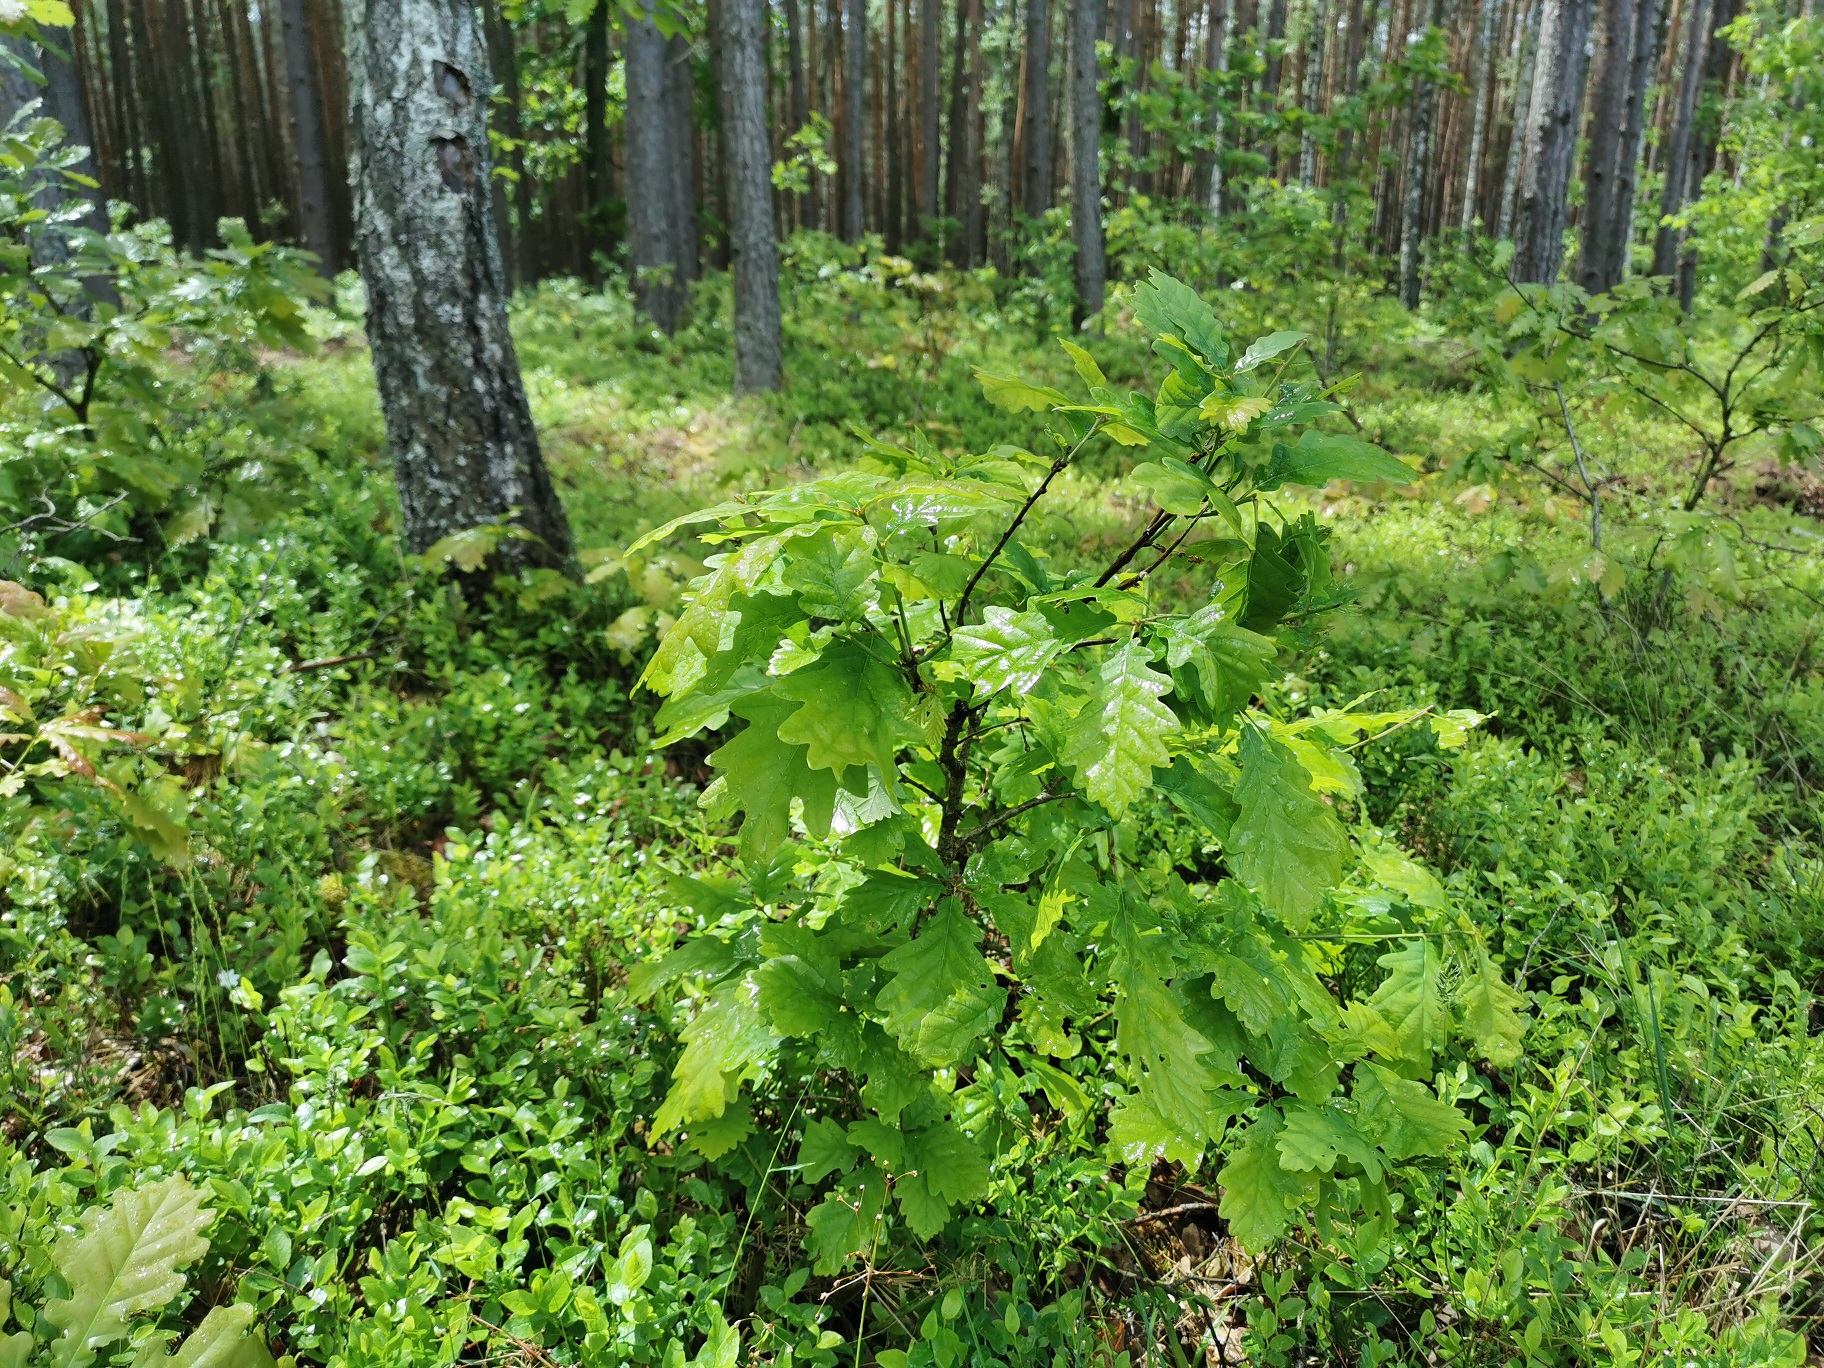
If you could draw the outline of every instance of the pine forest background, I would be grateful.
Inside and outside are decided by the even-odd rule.
[[[1709,175],[1739,175],[1721,137],[1736,104],[1780,97],[1745,79],[1742,53],[1726,40],[1741,0],[1119,0],[1098,5],[1107,206],[1190,223],[1236,211],[1267,183],[1325,195],[1335,222],[1401,286],[1433,244],[1480,225],[1492,238],[1512,238],[1534,218],[1586,232],[1597,215],[1625,215],[1629,234],[1685,207]],[[1019,271],[1033,248],[1027,224],[1058,213],[1069,177],[1066,0],[781,0],[770,7],[769,89],[780,227],[879,234],[890,253],[925,244],[956,264]],[[339,0],[80,0],[74,43],[104,193],[168,222],[180,246],[212,246],[221,215],[241,217],[256,235],[304,242],[333,270],[350,263],[347,118]],[[625,255],[629,119],[670,120],[688,144],[700,256],[712,268],[728,261],[715,95],[717,57],[706,12],[668,14],[668,60],[688,73],[688,99],[628,107],[624,63],[628,17],[586,0],[486,1],[484,15],[494,74],[497,210],[517,282],[599,273]],[[1579,155],[1574,175],[1528,182],[1525,130],[1534,98],[1565,100]],[[1624,185],[1619,208],[1603,180]]]

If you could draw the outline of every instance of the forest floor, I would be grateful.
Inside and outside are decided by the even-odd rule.
[[[1287,663],[1269,707],[1333,706],[1365,694],[1488,715],[1461,753],[1398,737],[1359,756],[1368,791],[1356,814],[1426,861],[1525,987],[1534,1024],[1520,1064],[1454,1079],[1503,1119],[1413,1189],[1395,1248],[1353,1271],[1301,1244],[1259,1265],[1237,1258],[1213,1213],[1195,1209],[1157,1236],[1124,1234],[1145,1210],[1195,1208],[1199,1175],[1130,1174],[1093,1202],[1066,1188],[1069,1153],[1001,1174],[986,1219],[1004,1221],[998,1266],[915,1270],[875,1295],[902,1323],[856,1344],[855,1291],[805,1276],[789,1228],[747,1242],[743,1175],[644,1143],[676,1047],[667,1022],[624,998],[625,972],[688,923],[670,881],[725,868],[730,854],[695,808],[701,751],[651,755],[650,705],[630,684],[695,565],[683,551],[623,561],[635,534],[735,489],[841,467],[867,432],[918,425],[939,444],[979,449],[1034,440],[1038,420],[990,407],[970,375],[976,364],[1063,384],[1071,369],[1038,319],[963,281],[947,294],[846,271],[802,279],[788,318],[788,391],[731,401],[718,281],[678,339],[655,338],[617,296],[552,285],[521,301],[516,324],[532,403],[592,581],[503,580],[480,607],[397,555],[375,396],[351,307],[323,320],[326,350],[276,366],[295,432],[296,500],[249,535],[170,549],[140,582],[95,586],[78,566],[54,603],[72,630],[119,642],[171,764],[166,809],[183,839],[157,858],[98,808],[0,815],[1,1258],[36,1286],[48,1256],[33,1239],[104,1193],[168,1171],[188,1173],[218,1212],[203,1288],[256,1301],[273,1348],[312,1363],[681,1362],[704,1343],[711,1301],[748,1313],[748,1347],[770,1363],[946,1363],[921,1294],[962,1286],[961,1324],[1010,1327],[990,1361],[1049,1363],[1077,1317],[1106,1362],[1170,1362],[1137,1296],[1069,1270],[1096,1256],[1202,1294],[1193,1344],[1229,1362],[1799,1363],[1824,1304],[1824,1117],[1817,995],[1824,982],[1824,529],[1816,481],[1745,468],[1700,522],[1667,512],[1695,457],[1672,429],[1609,411],[1584,435],[1600,472],[1609,540],[1593,560],[1584,501],[1496,454],[1536,440],[1550,471],[1566,470],[1563,430],[1478,388],[1474,347],[1375,312],[1343,341],[1361,431],[1429,473],[1404,494],[1333,488],[1311,501],[1354,585],[1354,601]],[[1071,473],[1037,544],[1067,561],[1110,545],[1142,514],[1114,451]],[[1090,346],[1116,383],[1143,377],[1152,359],[1118,316]],[[1238,328],[1306,325],[1296,299],[1237,294]]]

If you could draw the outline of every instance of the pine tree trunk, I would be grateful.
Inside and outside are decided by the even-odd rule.
[[[1318,109],[1327,35],[1330,24],[1329,0],[1315,0],[1312,29],[1307,46],[1301,106],[1308,119],[1315,119]],[[1316,170],[1316,142],[1311,126],[1308,122],[1301,136],[1299,183],[1308,188],[1314,184]]]
[[[899,66],[902,23],[898,0],[886,0],[884,15],[886,23],[882,77],[877,86],[877,97],[884,107],[883,153],[886,170],[884,211],[881,225],[885,249],[896,255],[902,248],[904,195],[902,107],[901,79]]]
[[[1504,170],[1502,198],[1496,236],[1504,241],[1512,238],[1521,177],[1526,157],[1525,139],[1531,119],[1532,97],[1538,63],[1538,36],[1541,12],[1547,0],[1520,0],[1529,7],[1523,21],[1520,56],[1516,74],[1514,115]]]
[[[839,171],[842,195],[841,236],[850,243],[859,241],[865,230],[864,213],[864,176],[866,33],[866,6],[864,0],[843,0],[843,23],[842,48],[844,65],[842,118]]]
[[[464,0],[345,0],[347,63],[358,252],[368,300],[366,325],[394,468],[406,546],[421,553],[444,537],[511,515],[531,538],[501,544],[503,561],[563,568],[572,561],[569,527],[540,453],[507,320],[505,273],[489,201],[488,60],[475,10]]]
[[[628,198],[629,259],[636,305],[666,333],[675,331],[683,305],[688,277],[680,258],[683,226],[677,222],[678,198],[675,192],[668,41],[648,18],[627,23],[624,51],[627,96],[626,169],[629,185],[642,188]]]
[[[1027,0],[1025,80],[1021,130],[1022,209],[1027,216],[1037,219],[1050,208],[1052,199],[1050,134],[1051,118],[1049,104],[1050,0]]]
[[[664,102],[668,173],[673,206],[674,252],[679,279],[686,288],[698,279],[701,273],[697,196],[698,159],[694,113],[694,93],[691,45],[683,34],[674,34],[666,43]]]
[[[1221,0],[1222,8],[1220,22],[1212,20],[1212,49],[1210,67],[1218,76],[1216,93],[1212,96],[1211,131],[1207,209],[1212,219],[1222,215],[1225,181],[1223,161],[1226,89],[1221,80],[1229,68],[1229,55],[1234,31],[1237,0]]]
[[[1101,203],[1100,143],[1102,119],[1097,44],[1103,30],[1103,0],[1070,0],[1069,86],[1071,137],[1072,240],[1075,250],[1075,278],[1078,298],[1075,314],[1078,326],[1100,312],[1104,301],[1106,274]]]
[[[1545,0],[1540,29],[1539,48],[1518,198],[1513,273],[1516,281],[1549,284],[1555,281],[1561,265],[1569,186],[1576,143],[1591,6],[1590,0]]]
[[[926,235],[939,212],[938,190],[940,175],[939,157],[940,117],[939,97],[940,57],[939,24],[941,0],[919,0],[920,30],[918,101],[918,132],[915,148],[915,208],[920,236]]]
[[[1693,123],[1703,75],[1710,8],[1709,0],[1691,0],[1683,44],[1684,61],[1678,93],[1672,110],[1671,127],[1667,145],[1661,211],[1662,219],[1678,214],[1689,196],[1687,182],[1693,157]],[[1656,235],[1652,275],[1670,276],[1676,273],[1682,232],[1663,220]]]
[[[1477,204],[1481,167],[1486,143],[1494,65],[1494,29],[1500,0],[1483,0],[1477,30],[1472,87],[1474,105],[1469,146],[1467,150],[1463,201],[1459,226],[1463,233],[1468,234],[1478,221]]]
[[[735,392],[740,395],[782,386],[782,350],[777,248],[771,181],[771,142],[767,121],[766,0],[721,0],[718,7],[720,74],[718,90],[733,280]]]
[[[483,0],[483,12],[493,80],[502,87],[501,112],[504,134],[511,144],[512,191],[517,228],[512,238],[516,270],[510,274],[517,286],[535,285],[539,275],[532,233],[533,184],[525,165],[516,36],[509,22],[499,13],[498,0]]]
[[[959,266],[971,269],[981,264],[984,233],[982,182],[983,125],[981,39],[982,17],[981,0],[963,0],[964,22],[959,41],[964,37],[963,138],[958,148],[959,252],[955,259]]]
[[[1424,79],[1416,92],[1410,125],[1403,193],[1400,252],[1400,299],[1407,309],[1417,309],[1420,299],[1420,249],[1423,232],[1423,209],[1436,117],[1437,93],[1435,81]],[[1443,0],[1430,0],[1426,35],[1443,23]]]
[[[1644,15],[1641,0],[1607,0],[1603,29],[1595,49],[1591,94],[1591,113],[1585,163],[1583,219],[1578,266],[1578,283],[1592,295],[1604,292],[1620,281],[1631,205],[1621,198],[1624,161],[1632,156],[1633,140],[1627,120],[1637,27]]]
[[[587,244],[591,249],[591,279],[599,279],[599,271],[594,262],[594,253],[611,250],[610,215],[613,170],[607,116],[611,58],[609,5],[606,0],[598,0],[585,29],[583,71],[585,91],[585,229]]]
[[[277,0],[282,30],[290,126],[297,186],[297,229],[299,242],[318,257],[321,272],[332,277],[337,268],[329,205],[329,174],[325,148],[322,93],[311,46],[304,0]]]

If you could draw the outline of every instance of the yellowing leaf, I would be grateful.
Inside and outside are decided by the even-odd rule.
[[[41,1315],[62,1332],[49,1348],[53,1368],[80,1368],[94,1361],[99,1350],[126,1337],[130,1317],[161,1307],[180,1292],[185,1281],[178,1269],[201,1258],[209,1246],[202,1234],[214,1217],[202,1204],[202,1195],[183,1177],[173,1177],[147,1187],[119,1192],[106,1210],[91,1214],[83,1236],[65,1235],[53,1249],[53,1262],[70,1290],[69,1298],[47,1301]]]

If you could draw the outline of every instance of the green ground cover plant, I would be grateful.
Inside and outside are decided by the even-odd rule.
[[[1663,304],[1524,298],[1467,259],[1449,293],[1411,315],[1333,265],[1320,212],[1288,192],[1251,206],[1258,241],[1129,216],[1111,229],[1126,279],[1093,329],[1071,333],[1041,274],[939,271],[804,232],[788,248],[787,391],[728,401],[726,283],[712,277],[676,338],[641,327],[622,288],[547,282],[514,306],[527,381],[586,570],[507,574],[465,591],[439,562],[401,556],[354,284],[321,294],[272,251],[188,262],[149,231],[112,242],[129,305],[202,299],[151,351],[109,361],[123,416],[157,382],[161,447],[81,432],[31,377],[9,377],[0,597],[0,1272],[0,1361],[769,1365],[1804,1364],[1820,1312],[1818,990],[1824,970],[1822,537],[1804,502],[1817,371],[1782,352],[1777,393],[1684,509],[1710,448],[1662,399],[1691,379],[1601,352],[1607,337],[1669,323],[1703,370],[1776,307],[1810,350],[1808,287],[1734,270],[1679,324]],[[162,1194],[187,1233],[88,1351],[58,1347],[93,1281],[93,1253]],[[16,319],[66,285],[22,269],[7,278]],[[127,305],[82,343],[118,357]],[[1343,272],[1328,296],[1296,278],[1315,261]],[[6,156],[56,155],[15,128]]]

